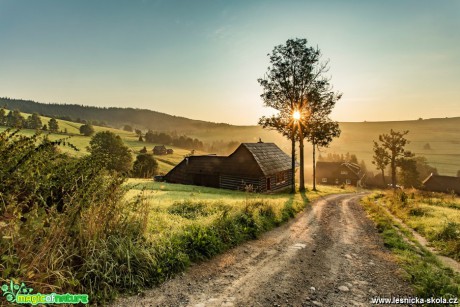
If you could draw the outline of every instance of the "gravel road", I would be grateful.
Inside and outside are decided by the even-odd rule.
[[[193,266],[184,273],[156,288],[145,292],[141,295],[119,299],[113,306],[307,306],[371,306],[370,299],[376,296],[410,296],[412,292],[411,287],[400,277],[402,273],[385,247],[372,222],[366,217],[366,213],[359,204],[360,194],[343,194],[324,197],[316,201],[292,221],[263,235],[260,239],[248,242],[210,260]]]

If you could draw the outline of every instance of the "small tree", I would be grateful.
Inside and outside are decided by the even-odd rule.
[[[108,131],[103,131],[95,134],[92,138],[88,150],[91,154],[91,156],[103,165],[107,169],[127,173],[131,168],[132,157],[128,147],[125,146],[120,136]]]
[[[40,129],[42,126],[42,122],[40,116],[37,114],[39,113],[34,113],[28,117],[26,121],[26,124],[27,128],[32,129]]]
[[[25,124],[25,120],[24,118],[21,114],[19,110],[13,110],[15,111],[10,111],[6,117],[6,126],[17,128],[23,128]]]
[[[50,131],[53,132],[58,132],[59,129],[59,125],[56,119],[55,118],[51,118],[48,122],[48,126]]]
[[[94,130],[93,126],[90,124],[85,124],[81,126],[80,127],[80,134],[82,134],[86,136],[90,136],[94,134],[95,131]]]
[[[46,124],[45,123],[41,129],[44,131],[48,131],[48,128]]]
[[[405,147],[409,142],[405,137],[409,131],[398,132],[391,129],[389,134],[385,134],[379,135],[379,139],[381,143],[381,147],[388,153],[390,161],[391,176],[392,184],[393,189],[396,189],[396,176],[397,168],[402,161],[406,158],[412,157],[413,155],[410,151],[406,151]]]
[[[408,158],[408,159],[403,158],[399,161],[398,166],[399,166],[398,179],[399,183],[405,187],[412,187],[416,188],[420,186],[421,185],[421,181],[419,179],[419,171],[418,173],[417,167],[416,160]]]
[[[380,170],[382,175],[382,180],[384,186],[385,184],[385,170],[388,165],[389,165],[390,161],[390,157],[386,150],[376,142],[374,140],[374,144],[373,151],[374,152],[372,164],[376,166],[377,170]]]
[[[140,153],[147,153],[148,151],[145,145],[140,151]]]
[[[156,172],[158,168],[158,164],[156,160],[149,154],[139,154],[134,162],[133,167],[132,174],[134,177],[141,178],[151,178]]]

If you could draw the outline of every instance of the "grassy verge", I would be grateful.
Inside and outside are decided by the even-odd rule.
[[[381,202],[390,212],[402,220],[407,225],[419,233],[429,241],[431,245],[437,249],[442,254],[460,261],[460,199],[454,195],[426,192],[414,190],[404,191],[400,191],[395,194],[391,192],[383,194]]]
[[[419,244],[416,241],[409,232],[405,230],[389,216],[387,212],[381,207],[380,203],[386,195],[378,192],[366,197],[363,201],[363,205],[369,216],[375,223],[378,230],[381,234],[383,238],[385,246],[391,250],[400,264],[407,274],[406,277],[412,284],[415,290],[415,294],[420,297],[442,297],[447,298],[456,297],[460,297],[460,276],[449,269],[442,266],[434,255]]]

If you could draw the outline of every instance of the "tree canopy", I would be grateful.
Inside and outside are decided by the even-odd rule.
[[[292,167],[294,168],[295,141],[299,140],[300,152],[300,189],[304,189],[304,173],[303,142],[305,138],[312,143],[314,147],[328,146],[332,139],[340,135],[340,130],[337,122],[332,121],[329,116],[336,102],[341,98],[341,94],[333,91],[329,81],[325,74],[328,70],[328,61],[321,62],[321,53],[319,49],[308,46],[306,39],[288,39],[285,45],[276,46],[269,56],[271,65],[268,69],[265,77],[257,80],[264,90],[261,96],[265,106],[276,109],[279,113],[273,116],[260,118],[259,123],[262,127],[276,130],[292,141]],[[298,118],[293,118],[296,113]]]
[[[95,134],[92,138],[88,149],[94,159],[100,162],[106,169],[126,173],[131,169],[132,157],[128,147],[123,142],[120,136],[108,131],[103,131]]]

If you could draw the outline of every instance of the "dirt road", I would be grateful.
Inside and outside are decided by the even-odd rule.
[[[375,296],[409,296],[412,292],[409,285],[400,278],[400,273],[389,252],[385,248],[373,225],[359,204],[360,194],[344,195],[327,196],[315,202],[295,219],[289,223],[263,235],[260,239],[246,243],[206,262],[192,266],[187,272],[140,296],[120,299],[116,302],[116,306],[371,306],[370,299]]]

